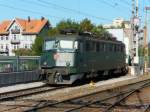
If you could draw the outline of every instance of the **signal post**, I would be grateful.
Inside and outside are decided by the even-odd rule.
[[[131,50],[129,50],[131,65],[129,65],[130,67],[130,74],[132,75],[136,75],[140,74],[140,70],[139,59],[139,53],[138,55],[139,47],[139,30],[140,20],[138,16],[138,0],[134,1],[136,0],[132,0],[132,14],[131,23],[131,27],[132,33],[130,39],[130,44],[129,49]]]

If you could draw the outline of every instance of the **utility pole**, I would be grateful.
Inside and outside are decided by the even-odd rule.
[[[139,65],[139,57],[138,53],[139,41],[139,25],[140,21],[139,23],[138,10],[138,0],[134,1],[136,0],[132,0],[132,14],[131,23],[131,27],[132,33],[130,41],[130,51],[131,65],[131,69],[133,70],[130,70],[134,72],[130,73],[134,75],[139,73],[137,71],[136,69],[138,69]]]
[[[133,46],[134,34],[134,21],[133,20],[135,19],[133,19],[135,15],[135,9],[134,11],[135,7],[135,3],[134,5],[135,1],[133,0],[132,1],[132,11],[131,24],[131,31],[132,29],[131,33],[130,44],[130,48],[129,46],[130,50],[128,51],[130,51],[131,65],[132,67],[133,63],[133,50],[134,44]]]
[[[148,22],[147,15],[147,11],[150,10],[150,7],[146,7],[145,10],[146,14],[145,12],[145,21],[144,34],[144,73],[147,74],[148,70],[147,72],[148,64],[148,24],[147,26]]]
[[[134,47],[135,46],[134,50],[135,49],[134,65],[135,63],[138,67],[139,63],[139,56],[138,52],[139,46],[139,27],[140,21],[138,15],[138,0],[136,0],[136,10],[135,8],[136,13],[134,14],[136,14],[134,18],[134,29],[135,27],[134,35],[135,37],[134,36],[135,43]]]

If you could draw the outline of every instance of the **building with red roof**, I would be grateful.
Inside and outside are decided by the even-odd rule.
[[[38,19],[31,19],[29,16],[28,19],[24,19],[16,18],[12,20],[7,20],[0,23],[0,54],[5,55],[13,56],[15,55],[12,51],[17,49],[20,48],[26,48],[30,49],[35,40],[37,36],[42,35],[43,37],[47,34],[46,33],[50,27],[49,21],[43,17],[42,18],[37,20]]]

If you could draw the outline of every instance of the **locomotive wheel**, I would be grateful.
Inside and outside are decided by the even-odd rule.
[[[46,78],[49,84],[56,84],[60,82],[63,82],[63,79],[61,74],[56,72],[52,73],[47,74],[47,77]]]
[[[49,84],[55,84],[54,77],[55,73],[49,73],[48,75],[47,73],[47,78],[46,78]]]

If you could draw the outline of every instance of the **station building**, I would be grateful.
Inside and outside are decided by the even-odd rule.
[[[12,20],[6,20],[1,22],[0,25],[0,55],[14,56],[13,50],[16,50],[20,48],[25,48],[30,49],[36,38],[36,37],[41,36],[47,35],[47,33],[50,27],[49,21],[43,17],[42,18],[37,20],[38,19],[31,19],[29,16],[28,19],[24,19],[16,18]]]

